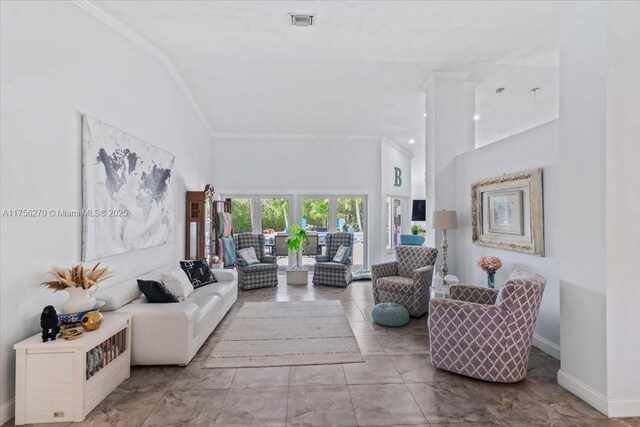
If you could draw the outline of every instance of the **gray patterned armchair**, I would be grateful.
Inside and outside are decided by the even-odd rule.
[[[543,277],[523,270],[515,270],[503,288],[498,291],[491,289],[465,285],[455,285],[451,287],[451,299],[433,299],[430,303],[430,316],[428,320],[430,335],[430,353],[433,366],[463,375],[488,381],[506,383],[516,382],[525,379],[533,332],[546,282]]]
[[[353,246],[354,242],[352,233],[344,232],[339,232],[335,233],[330,233],[325,236],[326,254],[322,255],[316,256],[316,263],[314,267],[314,273],[312,281],[314,285],[324,285],[338,287],[346,287],[352,280],[352,273],[351,268],[352,262]],[[333,262],[333,259],[340,246],[346,246],[350,248],[349,256],[343,263]]]
[[[397,246],[396,251],[396,261],[372,265],[372,280],[374,300],[375,304],[386,302],[398,303],[407,308],[411,316],[419,317],[428,312],[429,297],[434,267],[438,252],[435,248],[416,246]]]
[[[243,290],[248,290],[269,287],[274,287],[278,285],[278,278],[277,274],[278,268],[275,257],[264,254],[264,234],[242,233],[234,236],[234,240],[236,251],[249,247],[253,247],[256,253],[256,257],[260,262],[259,264],[247,265],[236,253],[236,261],[235,265],[238,273],[238,285]]]

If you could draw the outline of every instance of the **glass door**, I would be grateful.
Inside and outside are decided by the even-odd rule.
[[[365,200],[361,197],[336,197],[336,230],[354,234],[354,245],[352,257],[353,259],[353,271],[364,270],[365,260],[365,231],[364,227],[366,223],[365,219]]]
[[[234,234],[253,232],[252,209],[252,199],[248,197],[239,197],[237,198],[231,197],[231,210]]]

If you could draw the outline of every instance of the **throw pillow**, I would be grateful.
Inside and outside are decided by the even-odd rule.
[[[340,263],[344,263],[348,257],[350,253],[350,248],[346,246],[341,245],[338,249],[332,261]]]
[[[185,273],[181,270],[176,268],[171,270],[162,272],[161,279],[166,288],[180,300],[183,300],[193,293],[194,288]]]
[[[194,289],[198,288],[217,281],[210,268],[205,260],[195,260],[193,261],[181,261],[180,266],[187,276]]]
[[[243,259],[246,263],[247,265],[251,265],[260,263],[260,262],[257,258],[257,256],[254,247],[250,247],[248,248],[241,249],[237,251],[239,257]]]
[[[139,289],[145,296],[150,303],[171,303],[178,302],[178,298],[174,295],[165,287],[163,283],[157,281],[151,280],[142,280],[138,279],[137,281]]]

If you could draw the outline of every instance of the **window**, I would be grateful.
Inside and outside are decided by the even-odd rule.
[[[352,258],[353,259],[354,271],[364,268],[364,252],[365,246],[364,242],[365,238],[364,232],[365,216],[364,212],[365,206],[365,200],[361,197],[337,197],[335,201],[336,205],[336,230],[353,233],[354,243]]]
[[[252,213],[252,200],[249,198],[231,198],[231,209],[234,233],[238,233],[253,232]]]
[[[392,197],[386,197],[386,222],[385,239],[387,252],[393,251],[400,243],[400,235],[402,234],[403,224],[402,220],[403,218],[404,203],[402,198]]]
[[[329,224],[329,199],[325,198],[304,198],[302,205],[302,217],[301,224],[303,228],[313,231],[327,232]]]
[[[262,231],[266,234],[270,234],[287,231],[289,226],[289,198],[261,198],[261,225]]]

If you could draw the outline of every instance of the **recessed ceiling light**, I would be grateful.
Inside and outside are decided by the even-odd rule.
[[[292,26],[303,27],[308,27],[313,25],[315,21],[315,14],[298,14],[290,13],[289,15]]]
[[[409,144],[414,144],[415,143],[415,139],[409,139]]]
[[[478,121],[480,118],[480,116],[478,115],[474,115],[473,117],[474,121]]]
[[[425,116],[423,117],[427,117],[428,115],[426,111],[423,115]]]

